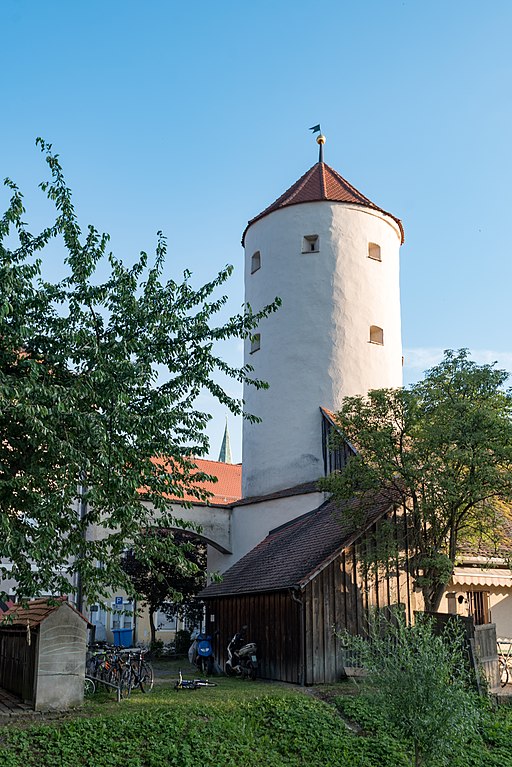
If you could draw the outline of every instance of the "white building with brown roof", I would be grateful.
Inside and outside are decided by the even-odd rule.
[[[242,239],[245,249],[245,300],[255,311],[273,300],[276,295],[283,299],[280,310],[263,321],[256,335],[245,341],[244,363],[254,368],[254,376],[269,383],[269,391],[246,386],[243,394],[247,412],[260,417],[261,423],[243,422],[243,497],[258,496],[317,479],[323,472],[320,405],[336,412],[346,396],[366,394],[370,389],[402,386],[402,357],[399,278],[399,251],[404,235],[401,221],[372,202],[321,159],[271,205],[248,223]]]

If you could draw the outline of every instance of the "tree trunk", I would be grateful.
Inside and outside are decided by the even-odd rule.
[[[154,612],[150,605],[148,611],[149,616],[150,632],[151,641],[151,645],[154,645],[156,641],[156,629],[154,621]]]
[[[445,584],[439,584],[434,586],[426,586],[422,589],[422,593],[424,601],[424,608],[425,612],[437,612],[439,608],[446,587]]]

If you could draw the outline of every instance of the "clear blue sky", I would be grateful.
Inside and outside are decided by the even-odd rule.
[[[169,236],[169,269],[176,273],[189,266],[198,285],[211,277],[227,262],[237,267],[228,287],[231,310],[237,311],[243,300],[241,234],[248,219],[260,212],[317,160],[317,147],[307,128],[319,122],[327,138],[325,160],[375,202],[404,221],[406,242],[402,249],[402,316],[406,382],[414,380],[448,348],[469,347],[479,362],[495,360],[512,371],[509,315],[512,279],[511,170],[512,65],[510,54],[512,2],[363,0],[212,2],[104,0],[0,0],[2,100],[0,175],[13,177],[27,194],[28,220],[34,229],[44,221],[45,204],[36,187],[46,170],[33,140],[41,134],[60,154],[82,221],[111,233],[113,251],[130,261],[141,249],[152,250],[158,228]],[[211,456],[218,457],[225,412],[206,402],[214,414]],[[235,461],[240,459],[240,426],[229,417]],[[234,344],[225,352],[231,362],[241,362],[241,346]]]

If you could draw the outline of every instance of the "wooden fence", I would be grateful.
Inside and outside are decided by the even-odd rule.
[[[474,652],[476,661],[485,676],[487,683],[490,688],[496,688],[500,685],[497,645],[496,624],[483,624],[474,627]]]
[[[31,643],[27,643],[27,631],[11,628],[1,628],[0,633],[0,687],[5,689],[19,696],[24,702],[32,703],[34,699],[34,684],[37,637],[33,635]]]
[[[486,686],[491,689],[499,687],[499,672],[496,628],[495,624],[484,624],[475,626],[473,618],[445,613],[429,613],[434,619],[437,627],[440,632],[450,620],[456,620],[463,626],[470,663],[475,671],[476,684],[479,692],[483,693]]]

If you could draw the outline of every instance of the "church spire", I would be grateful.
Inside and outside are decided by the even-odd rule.
[[[230,438],[228,428],[228,420],[226,415],[226,422],[224,434],[218,460],[224,463],[232,464],[232,458],[230,442]]]

